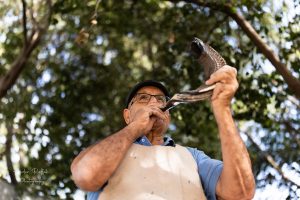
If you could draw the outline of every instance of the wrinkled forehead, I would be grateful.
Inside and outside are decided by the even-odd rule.
[[[154,86],[146,86],[141,88],[136,92],[139,93],[145,93],[155,95],[164,95],[163,91],[162,91],[158,88]]]

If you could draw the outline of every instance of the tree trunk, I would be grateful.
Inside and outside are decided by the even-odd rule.
[[[13,164],[11,158],[11,149],[12,145],[13,129],[9,124],[7,127],[7,132],[8,132],[6,137],[5,150],[5,155],[8,172],[11,180],[11,182],[15,187],[18,183],[15,176],[15,172],[13,166]]]

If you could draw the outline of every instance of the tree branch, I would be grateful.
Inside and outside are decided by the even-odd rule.
[[[4,151],[0,153],[0,161],[5,154],[5,151]]]
[[[286,82],[290,89],[295,95],[299,100],[300,98],[300,81],[291,74],[293,73],[290,72],[285,64],[281,62],[279,58],[272,49],[268,46],[254,29],[251,25],[242,15],[237,13],[238,12],[233,12],[231,8],[228,8],[224,11],[230,16],[231,16],[248,36],[252,41],[273,65],[276,69],[278,73],[282,75],[283,78]]]
[[[13,164],[11,158],[11,151],[12,141],[13,133],[13,129],[9,124],[7,127],[8,134],[7,132],[5,147],[5,155],[7,167],[10,178],[13,185],[17,185],[18,183],[16,179],[16,177],[14,171]]]
[[[51,0],[47,0],[48,12],[46,17],[47,21],[46,25],[42,28],[38,26],[32,30],[32,32],[29,38],[27,38],[27,32],[26,34],[27,42],[27,46],[25,43],[19,55],[13,63],[10,70],[4,76],[0,77],[0,99],[6,95],[8,90],[14,85],[17,79],[24,68],[33,50],[37,47],[40,42],[42,36],[48,27],[50,22],[52,11],[52,7]],[[26,7],[25,1],[23,0],[22,0],[23,4],[23,8]],[[24,33],[26,28],[27,31],[26,25],[23,24],[24,29]],[[27,20],[25,19],[24,18],[24,14],[23,16],[23,22]],[[23,11],[23,13],[25,12],[27,11]]]
[[[0,78],[0,99],[6,95],[8,90],[14,85],[21,72],[25,67],[25,65],[29,57],[32,52],[36,47],[40,41],[41,35],[41,31],[36,31],[38,32],[33,32],[30,37],[31,41],[28,41],[28,45],[27,46],[23,46],[23,48],[20,54],[17,58],[12,65],[12,66],[8,73],[4,76]]]
[[[22,21],[23,19],[22,23],[23,21],[23,28],[24,42],[24,46],[27,46],[28,41],[27,36],[27,23],[26,10],[27,4],[26,6],[26,1],[24,0],[22,0],[23,12],[23,16]]]
[[[221,4],[219,3],[209,2],[201,0],[183,0],[184,2],[191,3],[203,7],[208,7],[214,10],[222,12],[233,18],[236,22],[251,40],[257,47],[273,65],[277,71],[283,78],[287,84],[289,88],[295,95],[300,100],[300,80],[293,76],[291,72],[290,72],[285,64],[281,62],[279,58],[275,53],[263,40],[248,21],[240,14],[228,3]],[[177,2],[179,1],[169,0],[172,2]]]
[[[246,131],[242,133],[244,133],[248,137],[251,142],[255,147],[255,148],[259,150],[259,152],[263,155],[266,160],[272,167],[278,171],[278,172],[282,177],[282,178],[288,182],[290,182],[295,185],[299,187],[300,187],[300,185],[286,176],[284,172],[282,170],[280,165],[278,165],[274,159],[271,154],[266,151],[262,150],[260,146],[256,143],[250,134]]]
[[[35,20],[34,16],[33,12],[34,14],[32,7],[29,7],[28,11],[29,9],[30,19],[31,20],[33,29],[38,29],[39,26],[37,21]],[[33,3],[33,1],[31,1],[31,6]]]
[[[97,0],[96,3],[94,12],[91,18],[91,20],[96,19],[98,16],[98,11],[97,13],[100,2],[100,0]]]

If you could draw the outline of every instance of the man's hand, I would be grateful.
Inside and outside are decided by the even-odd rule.
[[[156,106],[151,105],[139,109],[139,110],[135,111],[135,110],[131,111],[130,120],[130,121],[129,125],[132,126],[138,130],[138,134],[140,134],[136,136],[139,137],[148,133],[151,131],[157,131],[162,132],[166,130],[168,126],[169,119],[168,112],[162,112],[160,108]]]
[[[236,78],[237,72],[237,70],[231,66],[225,65],[225,66],[221,68],[211,75],[209,80],[205,81],[207,85],[214,84],[215,82],[216,86],[214,90],[211,99],[211,101],[214,112],[216,113],[216,111],[220,109],[229,108],[230,106],[231,101],[235,93],[238,88],[238,83]]]

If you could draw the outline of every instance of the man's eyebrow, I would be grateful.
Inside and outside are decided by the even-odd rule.
[[[160,95],[164,96],[166,95],[162,92],[155,93],[153,94],[149,92],[144,90],[141,90],[136,93],[137,94],[142,93],[147,94],[156,95]]]

